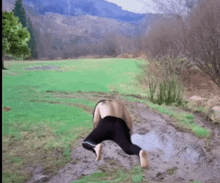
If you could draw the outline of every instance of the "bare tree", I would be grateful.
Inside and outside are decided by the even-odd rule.
[[[170,15],[176,18],[181,18],[189,13],[197,3],[200,0],[152,0],[155,4],[155,10],[156,12],[168,15]]]
[[[212,81],[214,81],[220,88],[220,0],[207,0],[199,3],[196,9],[192,13],[189,19],[190,28],[188,32],[188,42],[187,46],[188,56],[192,58],[195,63],[202,71],[204,73],[209,76]]]
[[[199,0],[151,0],[154,4],[154,8],[155,12],[162,14],[163,16],[162,20],[153,25],[148,33],[146,41],[148,41],[145,48],[150,52],[153,57],[157,56],[162,56],[166,55],[173,56],[182,55],[186,50],[187,41],[186,36],[187,38],[187,33],[186,33],[188,28],[187,21],[185,20],[195,6]],[[138,0],[140,1],[145,2],[144,0]],[[155,50],[152,52],[153,48]]]
[[[184,47],[183,40],[183,31],[181,27],[176,19],[169,17],[171,18],[166,18],[154,24],[146,35],[145,42],[146,42],[145,47],[146,51],[148,52],[147,55],[153,58],[158,57],[162,57],[168,55],[171,57],[176,57],[183,54]]]

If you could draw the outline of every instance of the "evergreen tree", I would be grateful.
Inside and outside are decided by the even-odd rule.
[[[25,10],[23,6],[23,1],[21,0],[17,0],[15,3],[15,8],[14,6],[13,12],[15,16],[19,17],[21,23],[23,27],[27,27],[28,30],[30,34],[31,39],[30,40],[28,43],[28,46],[31,50],[31,54],[33,58],[37,58],[36,45],[36,43],[33,30],[32,24],[29,17],[28,18]]]
[[[35,38],[33,29],[32,24],[29,17],[27,19],[27,28],[30,34],[31,39],[30,40],[28,43],[28,46],[31,50],[31,54],[33,58],[37,58],[36,45],[36,41],[35,41],[36,39]]]
[[[27,16],[25,10],[23,6],[23,4],[22,0],[17,0],[15,3],[15,8],[14,6],[13,12],[15,16],[19,17],[21,23],[23,27],[27,27],[27,21],[26,23],[27,19]]]
[[[4,55],[9,56],[13,58],[20,59],[24,59],[29,57],[30,55],[30,50],[28,47],[28,43],[30,39],[30,35],[27,29],[28,28],[23,27],[21,23],[19,22],[19,18],[14,16],[12,12],[2,12],[2,54],[4,59]],[[3,60],[2,58],[2,69],[6,69],[4,67]]]

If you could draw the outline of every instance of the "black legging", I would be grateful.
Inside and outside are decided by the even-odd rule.
[[[106,118],[101,119],[98,125],[88,136],[83,142],[82,145],[84,148],[92,151],[95,153],[94,147],[98,144],[105,140],[111,140],[118,144],[123,150],[127,154],[131,155],[135,154],[139,156],[139,153],[141,149],[139,146],[132,144],[130,137],[129,131],[130,131],[125,122],[125,121],[119,118],[110,116],[104,117]]]

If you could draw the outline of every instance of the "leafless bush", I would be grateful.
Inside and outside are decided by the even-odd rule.
[[[145,39],[146,43],[146,47],[145,48],[148,53],[147,54],[151,57],[153,58],[158,57],[162,57],[166,55],[168,55],[172,57],[176,57],[182,53],[183,47],[183,45],[181,41],[182,40],[182,36],[181,34],[182,30],[180,26],[176,20],[171,17],[167,17],[162,20],[154,24],[153,26],[150,30]]]
[[[164,77],[179,77],[183,71],[187,69],[192,67],[192,64],[190,60],[189,60],[185,57],[173,57],[166,56],[158,58],[157,57],[156,62],[157,62],[161,65],[163,69]]]
[[[191,67],[192,67],[192,63],[187,58],[181,57],[175,57],[163,56],[165,57],[161,57],[154,59],[150,59],[147,64],[141,65],[142,71],[138,78],[139,78],[139,80],[142,84],[147,83],[148,83],[149,79],[149,78],[155,82],[159,83],[163,81],[164,80],[168,80],[172,78],[174,78],[180,80],[181,80],[181,75],[183,72],[185,70]]]

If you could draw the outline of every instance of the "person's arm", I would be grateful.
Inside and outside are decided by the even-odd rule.
[[[123,106],[124,110],[123,113],[123,117],[125,121],[128,126],[128,127],[130,130],[130,134],[132,134],[132,121],[130,116],[126,108],[124,107]]]
[[[96,128],[101,118],[99,107],[99,105],[97,105],[95,109],[93,123],[93,128]]]

